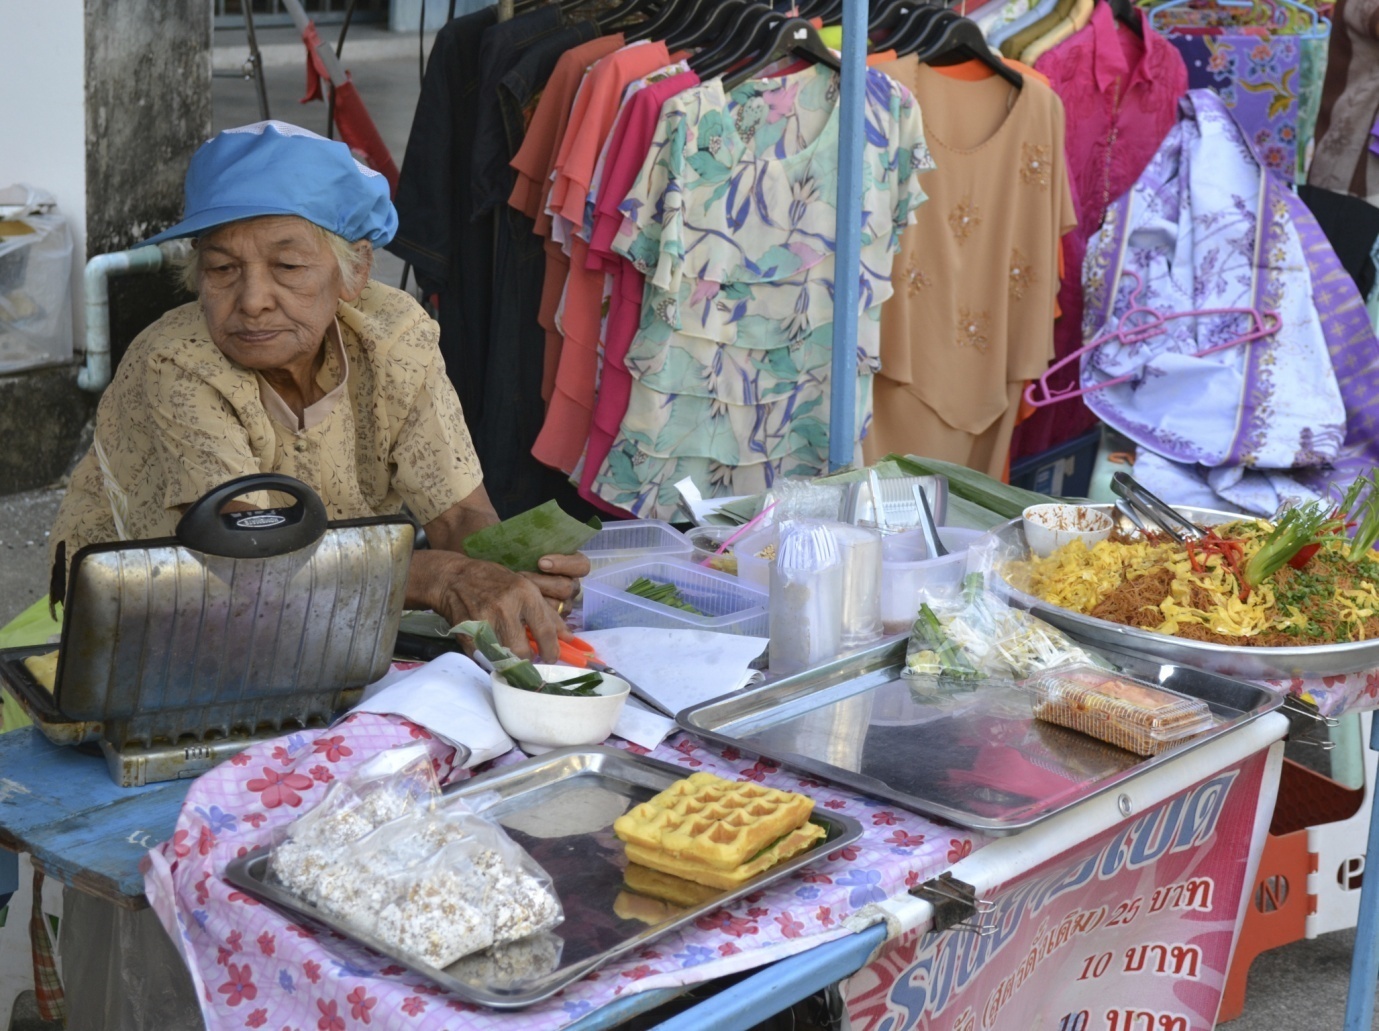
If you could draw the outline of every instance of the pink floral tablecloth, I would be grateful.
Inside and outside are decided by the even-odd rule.
[[[859,909],[935,875],[986,843],[981,838],[823,783],[780,771],[774,763],[743,758],[731,749],[713,749],[686,735],[670,740],[651,754],[685,768],[747,778],[789,790],[806,790],[822,807],[850,814],[866,828],[862,838],[771,887],[699,919],[692,928],[666,935],[641,952],[601,969],[545,1003],[517,1013],[497,1013],[455,999],[418,976],[335,935],[300,925],[230,886],[218,876],[231,859],[269,841],[273,831],[319,802],[329,783],[379,751],[424,740],[443,784],[468,775],[450,765],[455,752],[422,728],[396,717],[356,714],[322,734],[296,734],[252,747],[196,781],[185,801],[173,838],[148,854],[147,897],[187,960],[210,1031],[242,1027],[289,1031],[344,1031],[357,1028],[486,1029],[561,1028],[624,993],[701,982],[783,958],[845,934],[842,923]]]
[[[1338,716],[1349,713],[1379,708],[1379,669],[1365,672],[1315,678],[1293,678],[1289,680],[1264,681],[1268,686],[1314,702],[1323,716]]]

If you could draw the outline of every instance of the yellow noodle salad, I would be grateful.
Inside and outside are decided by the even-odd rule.
[[[1379,572],[1374,553],[1354,563],[1346,558],[1350,542],[1341,537],[1327,539],[1297,568],[1287,564],[1253,587],[1244,584],[1239,570],[1258,552],[1274,526],[1263,520],[1244,520],[1217,526],[1213,538],[1227,553],[1178,543],[1169,539],[1114,536],[1090,547],[1077,539],[1046,557],[1010,563],[1004,571],[1007,580],[1016,587],[1051,604],[1086,615],[1170,635],[1238,646],[1282,646],[1349,642],[1379,637]]]

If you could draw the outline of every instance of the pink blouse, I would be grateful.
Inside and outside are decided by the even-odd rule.
[[[1066,107],[1066,155],[1078,220],[1077,228],[1063,237],[1065,272],[1058,300],[1062,314],[1055,326],[1055,353],[1060,359],[1082,346],[1083,303],[1081,273],[1088,240],[1100,230],[1107,208],[1135,183],[1178,118],[1178,102],[1187,92],[1187,70],[1178,50],[1149,26],[1141,11],[1135,10],[1144,38],[1116,20],[1108,4],[1097,4],[1089,24],[1036,62],[1035,68],[1046,76]],[[1016,429],[1011,448],[1012,462],[1039,453],[1089,430],[1097,420],[1079,399],[1039,409]],[[1054,386],[1075,385],[1078,373],[1075,365],[1050,380]]]
[[[649,151],[664,102],[700,83],[699,77],[690,70],[652,84],[632,95],[615,131],[597,200],[588,258],[589,269],[601,269],[612,274],[613,284],[605,330],[603,364],[592,418],[579,493],[588,500],[596,500],[590,487],[609,451],[627,408],[633,379],[623,363],[639,325],[645,277],[626,259],[612,250],[612,243],[625,217],[619,207],[634,184]]]

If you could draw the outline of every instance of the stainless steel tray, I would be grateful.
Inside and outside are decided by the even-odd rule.
[[[1164,662],[1191,666],[1223,675],[1255,680],[1327,676],[1379,669],[1379,639],[1359,642],[1281,647],[1236,647],[1181,638],[1120,624],[1069,611],[1026,594],[997,577],[994,586],[1014,606],[1026,609],[1092,647],[1131,651],[1155,656]],[[1000,543],[1003,560],[1024,559],[1030,555],[1020,518],[995,527],[990,533]],[[1241,518],[1240,514],[1183,506],[1178,509],[1191,520],[1209,526]],[[1119,518],[1112,505],[1091,505]]]
[[[1069,807],[1104,792],[1283,704],[1283,693],[1195,669],[1159,663],[1145,657],[1102,652],[1130,673],[1206,702],[1217,720],[1215,728],[1158,757],[1143,758],[1076,732],[1035,720],[1027,692],[1011,684],[987,683],[975,689],[922,698],[902,674],[905,643],[883,645],[808,672],[729,695],[680,712],[678,725],[701,737],[742,750],[935,818],[995,836],[1019,832]]]
[[[781,863],[735,889],[721,892],[699,905],[675,911],[661,904],[654,923],[619,915],[630,908],[622,877],[626,862],[622,845],[611,830],[615,818],[688,774],[682,768],[608,747],[563,748],[467,781],[447,793],[483,807],[551,876],[564,908],[565,921],[553,931],[506,946],[498,956],[490,949],[439,970],[393,954],[378,941],[344,926],[265,881],[267,853],[260,850],[231,862],[224,877],[232,884],[271,903],[314,920],[431,979],[465,1000],[496,1009],[517,1009],[541,1001],[599,967],[739,897],[751,893],[861,836],[862,828],[853,818],[818,808],[810,819],[827,828],[827,838],[813,849]],[[510,971],[506,977],[493,976],[499,966]]]

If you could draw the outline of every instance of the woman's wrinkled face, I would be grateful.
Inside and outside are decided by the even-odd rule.
[[[355,296],[343,279],[338,262],[324,238],[311,223],[294,216],[264,216],[219,227],[198,240],[200,271],[200,302],[214,343],[228,358],[242,366],[259,371],[283,369],[313,361],[337,310],[337,302]]]

